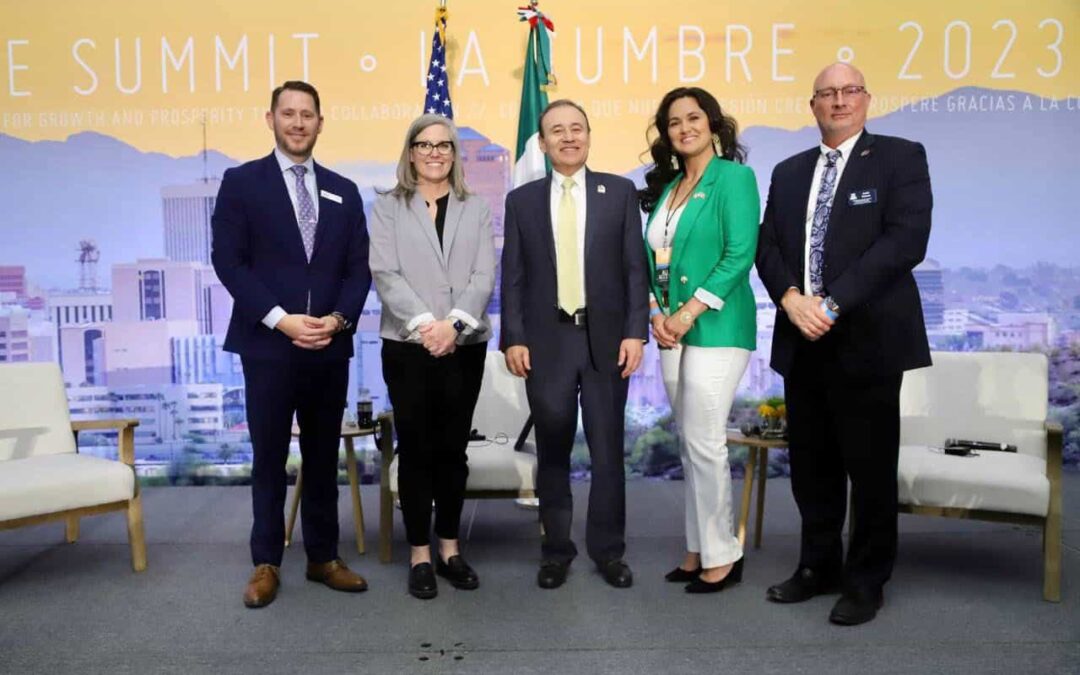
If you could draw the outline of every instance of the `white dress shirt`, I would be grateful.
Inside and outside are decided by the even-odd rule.
[[[552,173],[550,196],[550,209],[554,242],[558,242],[559,223],[558,221],[559,205],[562,198],[564,180],[569,177],[574,181],[574,185],[571,189],[575,202],[577,218],[577,246],[579,266],[582,282],[581,286],[582,294],[578,307],[586,307],[585,288],[585,261],[584,256],[586,225],[586,206],[587,200],[586,177],[586,170],[584,166],[571,176],[565,176],[556,171]],[[558,248],[556,244],[556,265],[558,265]]]
[[[280,166],[289,197],[293,207],[295,220],[299,223],[299,210],[295,174],[291,171],[291,167],[298,164],[282,153],[280,149],[275,146],[274,155]],[[318,192],[313,159],[309,156],[301,165],[307,168],[303,180],[313,203],[316,219],[318,219],[319,205]],[[275,306],[262,320],[263,324],[273,330],[277,324],[287,313],[279,306]]]
[[[826,155],[834,150],[821,142],[819,155],[813,176],[807,208],[805,226],[804,267],[804,293],[809,296],[812,292],[810,278],[810,244],[814,213],[816,209],[818,194],[827,161]],[[857,134],[848,139],[835,148],[841,152],[836,164],[836,178],[833,184],[834,195],[853,148],[864,131],[860,130]]]

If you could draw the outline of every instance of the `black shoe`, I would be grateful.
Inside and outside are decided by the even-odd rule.
[[[883,595],[880,591],[845,591],[834,606],[829,615],[829,621],[834,624],[851,626],[865,623],[874,619],[878,611],[883,605]]]
[[[438,588],[432,565],[427,562],[414,565],[410,568],[408,583],[408,590],[410,594],[419,599],[431,599],[436,597],[438,593]]]
[[[735,584],[741,582],[743,569],[743,562],[745,558],[741,558],[733,564],[728,574],[723,578],[715,582],[709,582],[705,581],[699,577],[694,579],[685,587],[685,591],[692,594],[713,593],[722,591],[727,587]]]
[[[664,578],[668,582],[684,583],[691,582],[699,576],[702,570],[700,566],[697,569],[688,571],[679,566],[666,574]]]
[[[768,600],[779,603],[796,603],[805,601],[817,595],[834,593],[839,590],[838,575],[825,576],[805,567],[799,569],[791,578],[779,584],[769,587],[766,596]]]
[[[617,588],[629,588],[633,582],[633,575],[628,565],[623,560],[612,560],[597,566],[606,583]]]
[[[436,573],[445,578],[457,589],[468,590],[473,590],[479,587],[478,575],[464,560],[461,555],[453,555],[444,563],[440,557],[436,562]]]
[[[542,562],[538,573],[537,580],[539,587],[545,589],[554,589],[560,587],[566,580],[569,568],[569,562],[549,561]]]

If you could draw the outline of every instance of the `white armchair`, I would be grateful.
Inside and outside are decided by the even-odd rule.
[[[71,423],[66,395],[59,367],[54,362],[0,365],[0,531],[56,520],[66,521],[66,540],[72,544],[79,536],[79,517],[120,510],[126,511],[133,570],[140,573],[147,566],[140,493],[134,470],[134,431],[138,420],[101,420]],[[78,454],[76,440],[79,430],[117,429],[119,439],[119,461]]]
[[[933,366],[905,374],[901,394],[901,443],[898,472],[900,512],[1041,526],[1043,531],[1044,599],[1060,602],[1062,526],[1062,428],[1047,421],[1048,399],[1048,367],[1046,357],[1040,354],[1010,353],[939,353],[933,353]],[[992,441],[1017,445],[1018,453],[987,451],[968,457],[946,455],[940,450],[947,438]]]
[[[471,426],[488,440],[471,444],[467,451],[469,470],[465,498],[530,498],[535,496],[537,462],[534,443],[528,439],[521,451],[515,450],[514,445],[530,414],[523,380],[514,376],[508,371],[502,353],[490,350],[486,357],[484,378]],[[380,561],[390,562],[393,522],[393,500],[398,491],[397,457],[393,453],[393,443],[383,445],[380,517]]]

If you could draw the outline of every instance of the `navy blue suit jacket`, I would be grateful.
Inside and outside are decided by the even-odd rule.
[[[864,133],[854,146],[835,192],[825,243],[823,277],[826,294],[831,295],[840,308],[840,317],[823,340],[833,341],[842,371],[853,376],[892,375],[931,364],[919,293],[912,272],[925,256],[931,225],[932,193],[925,150],[921,144],[895,137]],[[816,147],[783,160],[774,170],[760,233],[756,263],[759,276],[777,307],[771,365],[779,374],[788,375],[804,338],[779,307],[781,297],[792,285],[803,291],[806,213],[813,176],[820,149]]]
[[[585,287],[588,340],[594,368],[603,372],[617,372],[620,341],[630,338],[646,339],[648,335],[648,294],[647,263],[641,243],[641,217],[634,184],[622,176],[586,171]],[[558,308],[555,244],[550,209],[551,176],[518,187],[507,195],[505,213],[505,238],[502,261],[500,349],[522,344],[545,361],[556,360],[555,342],[549,339],[556,325]]]
[[[244,357],[262,360],[308,359],[315,362],[352,357],[351,331],[338,333],[324,350],[310,351],[295,347],[284,333],[267,328],[261,320],[277,305],[289,313],[319,317],[338,311],[356,325],[372,281],[368,263],[368,236],[361,197],[355,183],[315,163],[314,168],[318,190],[341,197],[341,204],[323,195],[311,195],[318,200],[318,220],[311,262],[307,260],[295,214],[278,161],[272,154],[225,171],[212,218],[212,261],[216,273],[235,301],[224,349]]]

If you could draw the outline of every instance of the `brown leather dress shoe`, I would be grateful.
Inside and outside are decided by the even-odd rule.
[[[335,590],[347,592],[359,592],[367,590],[367,582],[362,576],[350,570],[340,558],[326,563],[308,563],[306,574],[308,580],[322,583]]]
[[[243,597],[244,604],[249,608],[259,608],[267,606],[275,599],[280,583],[279,567],[268,564],[262,564],[255,567],[246,587]]]

